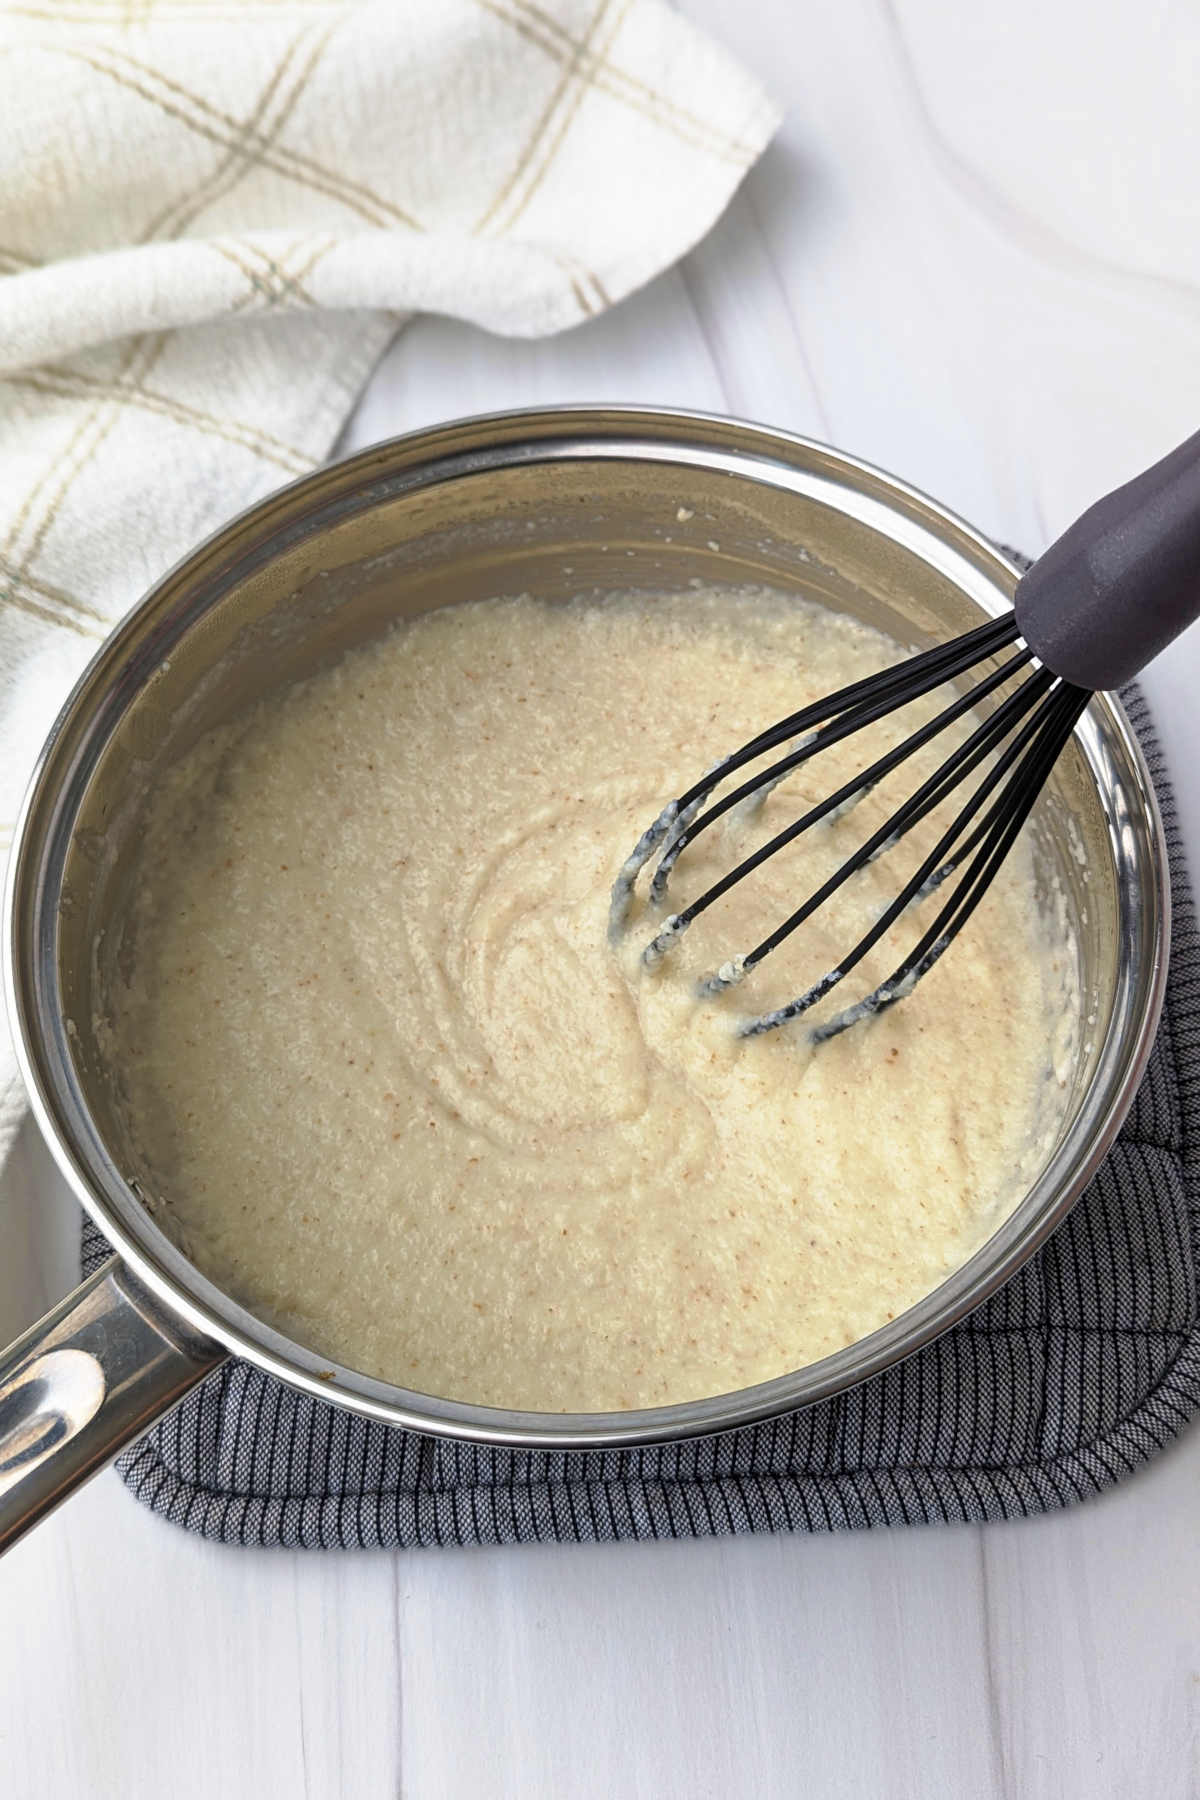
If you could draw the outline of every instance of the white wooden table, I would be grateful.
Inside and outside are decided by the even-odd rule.
[[[1031,1523],[783,1540],[389,1555],[259,1553],[213,1548],[153,1519],[106,1473],[0,1565],[0,1794],[7,1800],[409,1796],[442,1797],[909,1796],[1183,1800],[1200,1795],[1200,1430],[1193,1430],[1152,1466],[1098,1503]],[[554,342],[505,344],[432,320],[406,330],[366,394],[346,446],[455,414],[542,401],[638,400],[727,410],[818,435],[903,473],[1000,538],[1036,550],[1087,501],[1200,424],[1200,13],[1193,0],[1012,0],[978,6],[958,0],[686,0],[789,104],[784,132],[710,240],[678,270],[613,314]],[[0,1335],[9,1336],[70,1283],[76,1221],[31,1138],[27,1213],[0,1221]],[[1190,842],[1200,847],[1199,632],[1167,656],[1147,682],[1175,763]]]

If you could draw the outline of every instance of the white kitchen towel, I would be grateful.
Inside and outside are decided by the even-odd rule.
[[[405,316],[432,309],[511,335],[547,334],[588,319],[668,266],[705,233],[774,131],[778,115],[757,84],[705,36],[655,0],[44,0],[0,5],[0,861],[5,857],[26,776],[58,704],[108,629],[160,573],[228,516],[326,456],[374,363]],[[7,1040],[0,1029],[0,1165],[24,1108]]]

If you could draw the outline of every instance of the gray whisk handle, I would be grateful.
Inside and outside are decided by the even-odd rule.
[[[1050,671],[1080,687],[1095,691],[1115,689],[1133,677],[1200,614],[1200,431],[1142,473],[1096,502],[1051,545],[1019,582],[1015,598],[1016,618],[1026,642]]]

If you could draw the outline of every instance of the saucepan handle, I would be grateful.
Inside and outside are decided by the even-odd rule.
[[[223,1346],[195,1334],[165,1310],[115,1255],[0,1356],[0,1553],[109,1461],[225,1358]]]

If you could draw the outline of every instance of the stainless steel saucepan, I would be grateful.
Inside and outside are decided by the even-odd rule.
[[[557,599],[589,590],[686,590],[690,582],[763,583],[813,596],[918,645],[962,630],[1010,605],[1017,572],[983,537],[918,492],[828,446],[718,417],[608,408],[525,412],[459,422],[382,444],[280,491],[225,527],[164,578],[108,639],[68,700],[42,753],[16,834],[5,908],[6,987],[11,1022],[33,1110],[67,1180],[115,1250],[109,1262],[0,1358],[0,1546],[16,1537],[232,1354],[319,1398],[398,1426],[486,1442],[561,1449],[615,1446],[719,1431],[827,1397],[902,1359],[974,1308],[1022,1263],[1069,1210],[1110,1144],[1136,1090],[1162,1005],[1169,913],[1164,840],[1148,772],[1122,711],[1104,696],[1091,702],[1033,817],[1039,881],[1066,894],[1078,942],[1088,1027],[1068,1086],[1059,1141],[1021,1204],[968,1263],[901,1318],[816,1364],[733,1394],[639,1412],[571,1416],[503,1411],[417,1393],[335,1365],[263,1325],[190,1265],[126,1181],[119,1087],[96,1042],[107,984],[120,961],[131,857],[147,797],[163,770],[214,725],[409,613],[475,597],[526,592]]]

